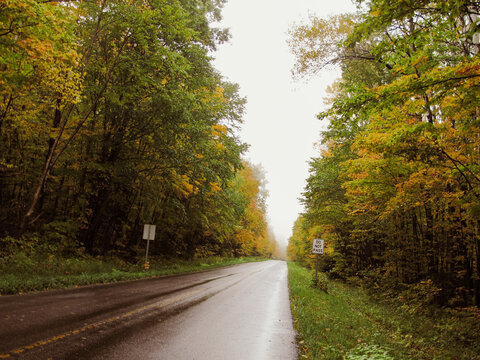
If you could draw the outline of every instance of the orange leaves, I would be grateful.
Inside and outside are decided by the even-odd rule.
[[[242,255],[248,256],[253,254],[255,249],[255,237],[252,231],[244,228],[242,228],[235,234],[235,238],[236,242],[240,244],[241,252]]]
[[[198,194],[201,187],[206,185],[209,190],[207,193],[208,196],[212,196],[224,190],[222,188],[217,182],[212,182],[205,184],[206,179],[194,180],[187,175],[184,174],[180,176],[176,175],[176,181],[175,179],[174,187],[178,194],[179,195],[184,198],[188,198],[192,195]]]
[[[264,202],[265,192],[263,185],[264,179],[260,169],[248,163],[244,163],[244,167],[237,176],[236,187],[246,202],[245,212],[243,216],[239,227],[235,234],[235,239],[241,249],[241,254],[253,256],[258,255],[268,256],[273,253],[275,246],[275,242],[272,234],[268,231],[265,206]]]
[[[296,225],[288,250],[295,259],[307,257],[309,232],[315,225],[330,226],[337,240],[335,271],[345,277],[371,269],[386,271],[385,277],[413,284],[433,276],[437,280],[447,275],[452,283],[464,284],[479,272],[472,267],[479,262],[478,243],[480,204],[480,61],[476,41],[472,41],[473,28],[459,35],[458,22],[477,10],[459,9],[456,2],[434,1],[435,6],[442,6],[442,13],[433,14],[422,7],[410,7],[401,2],[374,1],[363,10],[362,18],[346,42],[336,42],[342,57],[336,59],[342,66],[342,78],[338,81],[328,110],[321,113],[318,118],[331,120],[323,142],[329,148],[312,162],[303,201],[306,206],[304,217]],[[320,55],[311,50],[319,47],[313,42],[309,44],[301,38],[317,40],[324,50],[330,48],[324,43],[329,37],[318,39],[320,33],[307,35],[306,30],[299,27],[294,51],[297,56],[297,71],[301,73],[335,61],[330,54],[339,54],[335,50]],[[475,300],[479,299],[478,285],[468,291],[476,291]],[[441,294],[447,301],[449,289]],[[324,22],[319,27],[325,30],[329,26]]]
[[[392,214],[400,209],[405,212],[408,209],[412,209],[423,206],[427,203],[434,203],[444,197],[444,191],[445,187],[450,181],[442,169],[436,168],[421,168],[417,171],[413,172],[401,182],[397,183],[395,186],[395,196],[389,200],[385,209],[385,215]]]
[[[199,182],[197,181],[192,181],[189,176],[185,175],[178,175],[174,172],[174,181],[172,184],[173,188],[177,193],[180,197],[187,198],[193,194],[199,193],[198,192],[198,188]]]
[[[212,126],[212,134],[213,136],[218,138],[227,134],[228,128],[225,126],[220,124],[216,124]]]
[[[211,182],[213,183],[210,183],[211,192],[212,194],[217,193],[221,191],[222,191],[222,187],[217,183],[215,182]]]

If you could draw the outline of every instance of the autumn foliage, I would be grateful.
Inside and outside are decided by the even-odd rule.
[[[245,100],[238,95],[237,85],[225,81],[213,67],[211,56],[217,45],[228,39],[228,33],[211,25],[219,18],[223,1],[120,0],[72,1],[2,0],[0,4],[0,237],[5,255],[17,243],[27,244],[34,238],[53,252],[85,252],[94,255],[114,254],[131,260],[145,251],[141,234],[144,224],[157,224],[156,240],[151,249],[154,255],[185,258],[212,255],[272,255],[275,240],[268,235],[260,187],[261,175],[240,159],[247,146],[236,137],[236,130],[241,124]]]
[[[288,252],[292,258],[307,262],[312,237],[324,237],[331,252],[324,259],[326,268],[332,275],[347,279],[361,278],[370,288],[383,290],[406,297],[414,295],[426,301],[453,306],[480,305],[480,116],[478,103],[480,84],[480,37],[478,4],[467,1],[373,1],[367,4],[359,0],[359,14],[349,16],[350,22],[341,21],[342,29],[332,56],[311,61],[311,54],[326,46],[325,39],[316,39],[316,34],[335,30],[339,25],[338,19],[311,22],[310,28],[322,27],[321,31],[305,31],[308,27],[298,27],[292,31],[293,51],[297,56],[299,76],[314,72],[317,68],[337,64],[342,69],[342,78],[332,86],[328,109],[318,117],[329,121],[329,126],[322,136],[321,154],[310,162],[310,174],[303,198],[307,210],[297,222]],[[305,46],[309,51],[298,51]]]

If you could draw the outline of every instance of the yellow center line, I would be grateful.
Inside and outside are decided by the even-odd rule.
[[[90,324],[78,329],[72,330],[62,334],[54,336],[50,338],[12,350],[4,354],[0,354],[0,359],[10,358],[12,354],[19,354],[25,351],[40,347],[53,342],[69,337],[69,336],[85,332],[89,329],[98,328],[122,319],[153,309],[160,309],[179,301],[187,299],[204,291],[205,289],[201,288],[199,289],[193,290],[185,294],[181,295],[145,306],[139,308],[107,319]]]

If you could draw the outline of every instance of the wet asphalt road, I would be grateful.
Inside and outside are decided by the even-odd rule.
[[[183,359],[210,360],[221,359],[238,360],[260,359],[297,359],[297,352],[288,296],[286,263],[278,261],[243,264],[200,273],[103,285],[91,286],[62,291],[52,291],[36,294],[0,297],[0,359]]]

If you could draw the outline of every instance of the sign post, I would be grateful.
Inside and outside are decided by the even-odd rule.
[[[319,282],[318,281],[318,264],[319,254],[323,254],[324,252],[324,240],[322,239],[314,239],[313,242],[312,253],[315,254],[316,254],[316,258],[315,277],[315,283]]]
[[[149,249],[149,244],[150,240],[154,241],[155,237],[156,225],[152,225],[146,224],[144,225],[143,238],[145,240],[147,240],[146,252],[145,257],[145,270],[149,269],[148,255]]]

